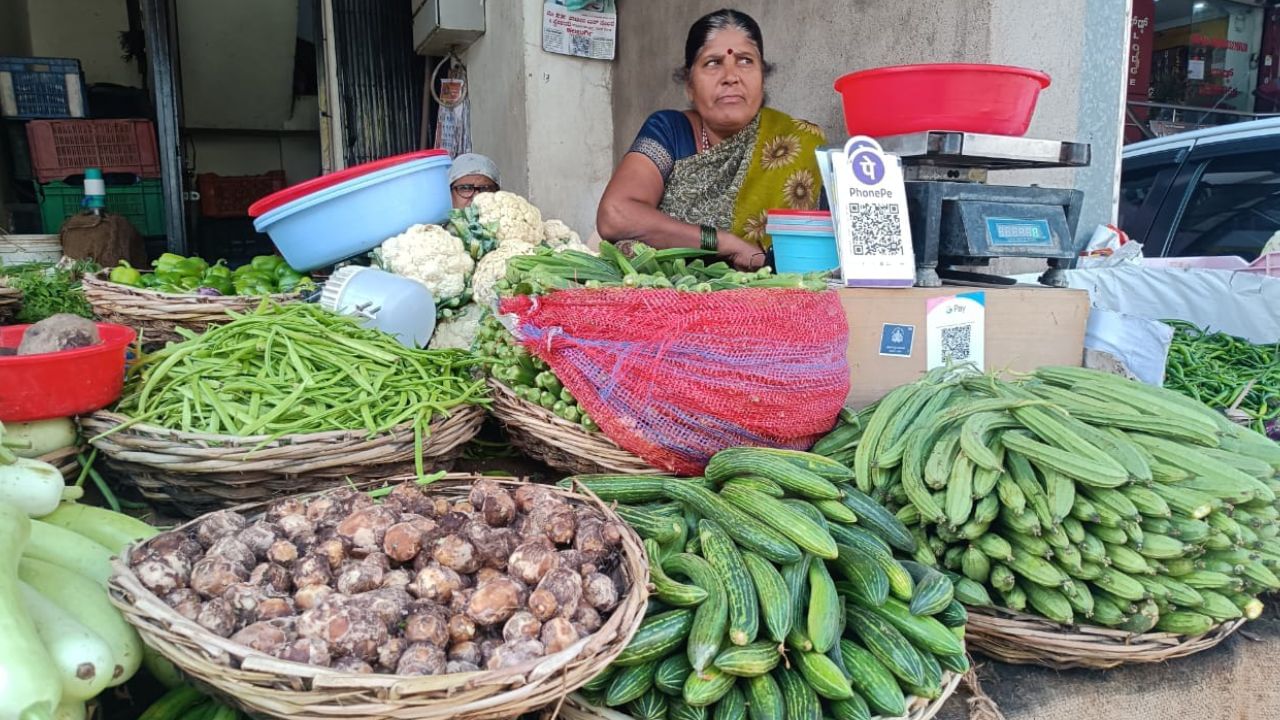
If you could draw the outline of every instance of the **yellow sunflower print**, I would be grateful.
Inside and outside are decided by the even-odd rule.
[[[814,123],[801,119],[794,119],[794,125],[799,130],[821,138],[825,138],[825,134],[821,127]]]
[[[768,220],[768,210],[762,210],[758,214],[748,218],[744,225],[744,234],[743,239],[758,245],[760,245],[764,239]]]
[[[807,170],[798,170],[789,176],[783,185],[783,194],[789,207],[793,209],[812,209],[817,206],[817,199],[815,191],[816,183],[812,173]]]
[[[781,135],[767,142],[761,152],[760,164],[764,169],[769,170],[783,168],[793,163],[797,158],[801,149],[800,139],[794,135]]]

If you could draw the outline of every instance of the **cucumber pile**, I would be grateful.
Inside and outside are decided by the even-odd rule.
[[[1280,445],[1175,392],[1080,368],[1044,368],[1019,384],[975,373],[936,371],[918,383],[897,388],[866,412],[849,416],[814,451],[853,464],[857,487],[891,508],[917,539],[916,562],[953,574],[957,595],[966,605],[1002,607],[1035,614],[1063,624],[1086,623],[1138,633],[1156,630],[1195,637],[1228,620],[1257,617],[1263,606],[1256,596],[1280,588],[1280,502]]]
[[[822,291],[827,290],[826,281],[817,275],[775,274],[767,267],[754,272],[737,272],[727,263],[714,261],[715,253],[698,249],[680,248],[657,250],[637,242],[632,247],[633,255],[629,257],[609,242],[601,242],[599,257],[576,250],[555,251],[540,247],[534,255],[514,257],[507,261],[507,276],[496,285],[500,296],[541,295],[557,290],[619,288],[657,288],[704,292],[750,288],[777,288]],[[600,430],[546,364],[523,348],[495,316],[489,315],[481,322],[475,348],[490,375],[512,389],[521,399],[543,407],[565,420],[579,424],[590,433]]]
[[[702,479],[636,476],[577,476],[561,484],[580,483],[607,502],[617,502],[619,514],[645,539],[653,589],[646,617],[630,644],[606,671],[580,689],[584,701],[617,708],[640,720],[823,720],[866,720],[874,715],[897,717],[906,713],[909,696],[934,699],[941,696],[944,673],[968,670],[963,640],[966,611],[954,598],[952,582],[939,572],[914,562],[895,560],[894,551],[914,552],[915,541],[903,523],[851,485],[854,473],[842,464],[805,452],[735,447],[713,456]]]

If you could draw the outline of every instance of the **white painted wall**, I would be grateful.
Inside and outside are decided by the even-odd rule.
[[[596,205],[613,169],[612,63],[548,54],[541,49],[542,0],[487,1],[486,34],[464,53],[471,85],[471,126],[474,151],[492,156],[501,170],[504,188],[526,196],[541,209],[545,217],[562,219],[586,238],[594,229]]]
[[[109,83],[137,87],[141,87],[141,77],[136,64],[123,61],[117,33],[129,30],[125,0],[25,0],[30,54],[40,56],[80,58],[86,83]]]

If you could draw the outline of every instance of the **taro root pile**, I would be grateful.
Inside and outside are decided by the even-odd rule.
[[[170,531],[135,549],[128,560],[142,583],[182,615],[218,635],[275,657],[352,672],[427,675],[510,668],[565,649],[602,626],[628,589],[620,564],[624,528],[593,507],[574,504],[547,486],[520,485],[511,492],[495,481],[476,481],[466,498],[455,502],[429,496],[413,483],[396,486],[379,504],[364,494],[343,488],[307,500],[281,499],[254,522],[228,509],[207,516],[189,529]]]

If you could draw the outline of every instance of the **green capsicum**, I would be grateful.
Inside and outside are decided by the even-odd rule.
[[[257,256],[251,259],[250,265],[253,269],[262,271],[268,273],[273,273],[278,266],[285,264],[281,257],[273,255],[265,255],[261,256]]]
[[[142,279],[142,275],[137,269],[133,268],[129,262],[125,260],[120,260],[117,266],[110,271],[109,278],[110,282],[136,287],[141,286]]]
[[[233,274],[230,268],[226,267],[226,260],[219,259],[215,264],[211,266],[205,271],[204,276],[207,279],[216,278],[225,279],[229,281],[233,278]]]
[[[186,259],[183,256],[167,252],[164,253],[152,263],[152,267],[158,272],[170,271],[176,268],[179,263]]]
[[[184,276],[194,277],[200,279],[209,268],[208,263],[202,259],[197,257],[191,257],[178,262],[175,269]]]

